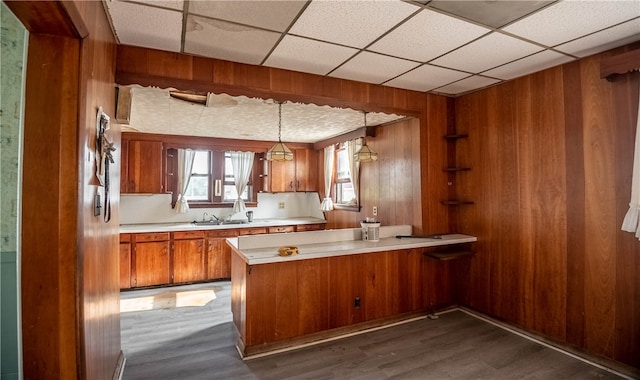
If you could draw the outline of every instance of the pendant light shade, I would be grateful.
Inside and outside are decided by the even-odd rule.
[[[354,158],[356,162],[369,162],[376,161],[378,157],[378,154],[371,150],[367,144],[365,139],[363,136],[363,144],[361,148],[354,154]],[[364,116],[364,125],[366,130],[367,125],[366,118],[366,112],[363,112]]]
[[[272,147],[267,151],[266,158],[269,161],[289,161],[293,160],[293,153],[281,140],[281,113],[282,103],[278,103],[279,109],[278,118],[279,116],[278,127],[278,142]]]

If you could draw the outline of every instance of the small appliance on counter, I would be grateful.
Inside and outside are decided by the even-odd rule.
[[[367,217],[365,221],[361,221],[362,233],[362,240],[375,242],[379,241],[379,235],[380,227],[381,223],[374,218]]]
[[[253,211],[247,211],[246,214],[249,223],[253,221]]]

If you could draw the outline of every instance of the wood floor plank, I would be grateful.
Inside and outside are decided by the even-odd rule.
[[[121,300],[126,301],[127,311],[121,313],[122,347],[127,360],[124,372],[124,380],[151,379],[365,379],[515,379],[622,379],[616,375],[511,333],[460,311],[443,314],[436,320],[424,319],[296,350],[243,361],[235,349],[236,335],[230,308],[230,284],[229,281],[165,288],[121,292]],[[178,299],[200,302],[205,290],[212,290],[216,295],[204,305],[175,307],[186,302],[171,302],[173,292]],[[144,308],[154,307],[148,310],[135,310],[136,302]],[[159,302],[153,302],[156,296]]]

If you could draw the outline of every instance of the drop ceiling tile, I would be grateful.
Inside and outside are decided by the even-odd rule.
[[[503,26],[543,7],[555,1],[529,0],[520,0],[516,1],[510,0],[492,1],[462,0],[458,1],[442,0],[435,0],[429,3],[429,6],[493,28],[498,28]]]
[[[364,82],[380,84],[417,66],[419,63],[369,52],[364,51],[359,54],[330,74],[330,76]]]
[[[419,13],[372,45],[368,50],[422,62],[426,62],[458,47],[489,32],[489,29],[474,25],[440,13],[429,10],[424,10]]]
[[[158,7],[172,9],[182,11],[184,7],[184,0],[149,0],[135,1],[134,2],[142,3],[146,5],[150,5]],[[120,1],[122,0],[117,0]]]
[[[396,0],[390,1],[312,1],[290,30],[289,33],[350,46],[359,48],[363,48],[408,16],[419,9],[417,6]]]
[[[484,75],[507,80],[507,79],[511,79],[539,71],[571,61],[574,59],[566,55],[549,50],[547,50],[535,54],[482,73]]]
[[[388,82],[384,85],[418,91],[428,91],[447,84],[461,79],[468,76],[469,74],[457,71],[425,64]]]
[[[431,62],[440,66],[448,67],[473,73],[478,73],[505,63],[515,60],[542,50],[542,48],[536,45],[502,34],[494,32],[487,36],[473,42],[465,46]]]
[[[184,52],[243,63],[254,64],[260,64],[281,36],[279,33],[267,31],[216,20],[194,16],[189,16],[187,22],[184,46]]]
[[[151,48],[177,52],[181,47],[182,15],[181,12],[138,4],[116,1],[105,2],[111,16],[112,21],[119,43],[124,44]]]
[[[190,14],[195,14],[233,22],[282,32],[286,30],[293,21],[307,1],[300,0],[288,0],[286,1],[191,1],[189,7]]]
[[[619,25],[567,43],[556,47],[555,49],[564,52],[580,57],[588,56],[636,41],[640,40],[640,18],[638,18]]]
[[[287,35],[283,39],[265,62],[266,66],[276,67],[291,70],[322,75],[325,75],[359,51],[356,49],[350,48],[295,36]]]
[[[480,89],[500,82],[500,80],[478,76],[470,76],[470,77],[463,79],[459,81],[437,89],[435,91],[446,94],[454,95]]]
[[[631,19],[640,16],[640,2],[635,0],[596,1],[592,0],[574,0],[558,2],[526,18],[504,28],[507,32],[550,46],[554,46],[602,29]]]

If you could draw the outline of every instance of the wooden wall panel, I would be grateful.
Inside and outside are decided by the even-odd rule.
[[[640,368],[640,301],[639,271],[640,243],[630,234],[619,230],[628,206],[639,87],[639,73],[631,74],[612,83],[599,78],[600,59],[616,52],[609,52],[534,74],[456,99],[456,126],[459,132],[469,132],[468,141],[456,147],[456,159],[473,166],[467,181],[457,187],[459,197],[473,199],[476,204],[458,209],[458,229],[479,237],[473,258],[459,266],[459,280],[465,282],[461,294],[463,304],[555,340],[603,357]]]
[[[120,353],[119,296],[118,185],[112,187],[113,220],[109,225],[93,215],[93,198],[98,190],[94,162],[96,114],[99,105],[108,113],[114,115],[115,42],[102,4],[93,2],[16,2],[11,5],[19,18],[30,30],[25,107],[23,214],[22,286],[24,378],[71,378],[112,379]],[[110,137],[119,147],[119,131],[113,128]],[[119,180],[118,170],[114,167],[112,181],[117,184]]]

